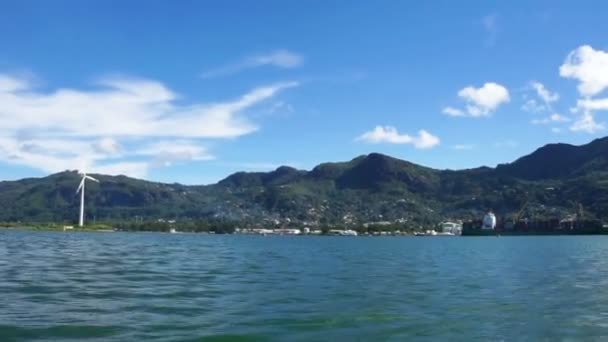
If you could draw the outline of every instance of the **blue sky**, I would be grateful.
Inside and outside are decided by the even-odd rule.
[[[267,171],[284,164],[308,170],[320,162],[349,160],[361,154],[379,152],[432,167],[456,169],[509,162],[545,144],[555,142],[581,144],[606,135],[606,112],[608,108],[608,33],[608,5],[598,1],[467,1],[456,4],[452,1],[299,1],[4,1],[0,3],[0,180],[44,175],[66,169],[84,169],[90,172],[128,175],[157,181],[202,184],[214,182],[238,170]]]

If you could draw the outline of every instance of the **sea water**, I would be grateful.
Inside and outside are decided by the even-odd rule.
[[[193,234],[49,232],[0,229],[0,341],[53,340],[136,341],[316,341],[503,340],[608,339],[608,236],[442,237],[340,237],[215,235]]]

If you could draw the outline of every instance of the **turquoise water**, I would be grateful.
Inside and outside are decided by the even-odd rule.
[[[38,340],[151,341],[302,341],[507,340],[608,339],[608,237],[463,237],[459,238],[403,237],[357,237],[222,236],[181,234],[127,233],[34,232],[19,230],[0,230],[0,341]]]

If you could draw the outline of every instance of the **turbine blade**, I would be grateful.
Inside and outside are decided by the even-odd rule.
[[[84,185],[84,181],[85,181],[83,178],[79,185],[76,191],[76,193],[79,193]]]
[[[96,179],[90,176],[86,175],[84,177],[88,179],[99,183],[99,180]]]

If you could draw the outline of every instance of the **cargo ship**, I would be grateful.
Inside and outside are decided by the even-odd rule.
[[[600,221],[596,220],[577,218],[569,218],[561,220],[557,218],[547,219],[527,219],[507,220],[497,221],[493,212],[489,211],[481,220],[473,220],[463,222],[462,231],[462,236],[484,236],[521,235],[593,235],[608,234],[608,227]]]

